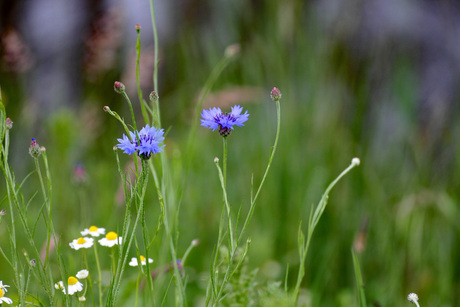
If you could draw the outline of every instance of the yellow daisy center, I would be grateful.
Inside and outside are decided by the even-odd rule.
[[[70,286],[75,285],[78,281],[78,279],[72,276],[68,278],[68,285]]]
[[[147,259],[145,257],[141,255],[140,258],[141,261],[145,261]]]
[[[109,232],[106,236],[107,240],[116,240],[118,236],[115,232]]]
[[[4,294],[2,289],[0,289],[0,298],[4,296]]]
[[[98,227],[94,226],[91,226],[89,229],[90,232],[94,232],[98,230]]]
[[[87,241],[85,239],[81,237],[81,239],[80,237],[77,241],[78,244],[83,244]]]

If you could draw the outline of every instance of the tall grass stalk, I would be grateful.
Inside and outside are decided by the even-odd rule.
[[[362,276],[359,262],[358,257],[355,252],[353,248],[352,247],[351,253],[352,253],[354,272],[355,272],[356,284],[359,295],[359,303],[360,307],[365,307],[367,306],[366,302],[366,298],[364,290],[364,285]]]

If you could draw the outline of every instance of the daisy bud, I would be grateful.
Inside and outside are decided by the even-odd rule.
[[[419,299],[417,294],[415,293],[410,293],[407,298],[409,302],[411,302],[417,305],[418,307],[418,299]]]
[[[214,163],[218,163],[219,161],[219,160],[216,156],[214,159]]]
[[[191,243],[191,245],[195,247],[199,245],[200,242],[199,239],[194,239]]]
[[[118,149],[119,148],[115,145],[114,147],[113,145],[113,151],[117,151]]]
[[[135,27],[137,33],[140,33],[141,27],[139,24],[136,24]]]
[[[240,52],[240,45],[236,43],[231,45],[230,45],[225,49],[224,54],[227,57],[232,57],[236,55]]]
[[[46,148],[43,146],[40,147],[41,152],[46,152]]]
[[[34,267],[36,266],[36,261],[37,260],[34,259],[30,260],[30,264],[33,268]]]
[[[0,216],[5,216],[6,214],[6,210],[4,209],[3,208],[0,212]]]
[[[6,121],[6,128],[8,129],[12,129],[13,125],[13,121],[9,118],[7,118]]]
[[[150,101],[153,102],[157,102],[159,98],[159,95],[154,91],[152,91],[149,96]]]
[[[360,162],[360,159],[355,157],[354,159],[353,157],[351,164],[354,166],[359,166]]]
[[[81,302],[85,302],[86,300],[85,296],[81,296],[77,298],[79,299],[78,300]]]
[[[40,147],[34,138],[33,137],[29,148],[29,153],[32,157],[36,159],[37,158],[41,155],[41,149]]]
[[[114,84],[114,88],[115,92],[119,93],[120,94],[124,93],[125,91],[125,85],[122,83],[118,81],[115,81]]]
[[[278,88],[274,87],[271,92],[270,95],[271,99],[276,102],[280,100],[282,95]]]
[[[110,110],[111,109],[107,106],[104,106],[103,108],[104,112],[109,112]]]

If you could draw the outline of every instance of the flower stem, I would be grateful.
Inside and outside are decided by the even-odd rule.
[[[149,122],[148,114],[147,113],[144,105],[141,88],[140,87],[140,82],[139,78],[140,72],[140,68],[139,64],[140,60],[141,45],[140,36],[140,31],[137,32],[136,54],[136,80],[138,95],[143,117],[146,124],[150,123]]]
[[[95,243],[93,244],[94,248],[95,257],[98,273],[98,281],[99,299],[99,303],[101,307],[102,305],[102,279],[100,266],[99,257],[98,259],[97,244]]]
[[[271,149],[269,160],[265,172],[258,188],[253,198],[252,195],[252,188],[251,191],[251,203],[250,208],[248,214],[244,223],[238,239],[238,243],[241,241],[243,234],[247,228],[249,223],[252,218],[255,208],[257,199],[264,183],[271,166],[277,147],[279,137],[280,129],[280,101],[276,101],[277,123],[277,129],[274,144]]]

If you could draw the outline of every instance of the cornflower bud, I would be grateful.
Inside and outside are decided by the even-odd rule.
[[[271,92],[270,95],[271,99],[276,102],[280,100],[282,95],[278,88],[274,87]]]
[[[104,112],[109,112],[110,110],[111,109],[107,106],[104,106],[103,108]]]
[[[125,85],[122,83],[118,81],[115,81],[114,84],[114,88],[115,92],[119,93],[120,94],[124,93],[125,91]]]
[[[158,101],[159,97],[159,95],[154,91],[152,91],[149,96],[150,101],[155,103],[156,102]]]
[[[41,149],[37,142],[36,141],[33,137],[29,148],[29,153],[32,157],[36,159],[37,158],[41,155]]]
[[[6,128],[8,129],[12,129],[13,125],[13,121],[9,118],[7,118],[6,121]]]
[[[138,23],[137,25],[136,23],[135,28],[138,34],[139,32],[140,34],[141,27]]]

